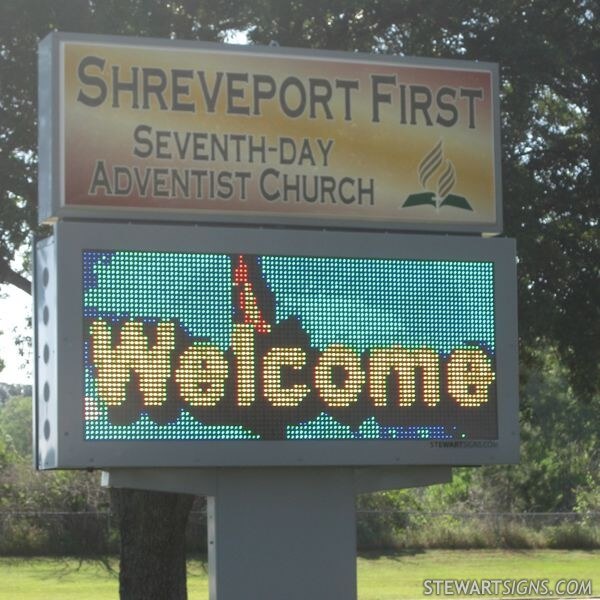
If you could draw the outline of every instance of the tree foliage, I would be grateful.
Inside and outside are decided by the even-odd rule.
[[[8,399],[0,408],[0,511],[95,511],[107,506],[109,497],[98,485],[97,476],[85,472],[62,471],[35,473],[31,467],[32,424],[31,397],[16,396]]]
[[[0,431],[10,438],[11,445],[18,454],[23,457],[31,457],[32,436],[31,398],[23,397],[12,397],[6,403],[0,413]]]
[[[600,417],[600,396],[596,395],[585,403],[578,401],[569,383],[566,369],[558,360],[555,352],[549,351],[537,357],[537,366],[527,378],[527,382],[521,391],[526,404],[521,417],[521,463],[516,466],[487,466],[473,472],[467,506],[474,508],[503,511],[549,512],[570,511],[583,507],[582,500],[590,486],[600,458],[600,438],[597,424]]]

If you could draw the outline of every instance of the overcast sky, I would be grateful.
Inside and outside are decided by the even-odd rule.
[[[5,362],[5,367],[0,373],[0,382],[9,383],[32,384],[32,367],[31,363],[27,368],[23,368],[24,358],[19,355],[15,343],[15,327],[18,334],[24,335],[29,333],[27,326],[27,317],[31,314],[32,304],[32,297],[13,286],[0,286],[0,332],[0,358]]]

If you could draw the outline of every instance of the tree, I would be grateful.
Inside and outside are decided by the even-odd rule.
[[[31,431],[31,398],[23,397],[13,397],[8,400],[0,412],[0,429],[4,434],[8,435],[14,448],[19,455],[23,457],[31,457],[32,438]]]
[[[549,512],[572,511],[582,504],[583,495],[588,488],[587,500],[589,504],[593,496],[593,483],[600,458],[600,446],[598,442],[598,419],[600,415],[600,395],[596,395],[588,402],[578,402],[568,381],[566,369],[558,360],[555,351],[538,352],[536,363],[542,365],[542,369],[533,368],[521,392],[527,401],[522,411],[521,444],[521,460],[518,466],[489,465],[476,470],[472,475],[468,505],[478,510],[508,512]]]
[[[0,5],[0,63],[2,86],[0,93],[0,281],[30,291],[29,281],[14,265],[15,252],[25,247],[28,233],[36,227],[36,44],[49,30],[60,30],[210,40],[221,40],[228,30],[248,30],[252,42],[344,50],[499,61],[502,81],[503,169],[506,232],[518,240],[521,352],[530,364],[542,368],[534,350],[554,345],[569,368],[570,379],[579,399],[587,398],[600,387],[600,315],[597,301],[600,283],[600,246],[598,227],[600,188],[600,115],[600,39],[595,28],[600,13],[597,0],[481,0],[433,1],[337,0],[323,1],[232,0],[210,3],[199,0],[176,0],[166,3],[154,0],[7,0]],[[122,502],[142,507],[150,496],[123,493]],[[143,515],[144,508],[126,514]]]
[[[1,357],[0,360],[0,372],[4,370],[5,366],[4,359],[3,361]],[[0,331],[0,335],[3,335],[3,333],[4,332]],[[0,403],[2,400],[2,398],[0,394]]]

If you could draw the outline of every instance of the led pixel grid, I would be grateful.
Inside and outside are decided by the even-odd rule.
[[[134,251],[84,251],[83,255],[84,321],[84,439],[91,440],[336,440],[497,439],[497,411],[493,261],[329,258]]]

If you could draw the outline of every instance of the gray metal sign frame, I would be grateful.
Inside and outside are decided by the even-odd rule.
[[[506,238],[486,239],[472,237],[415,235],[392,233],[328,232],[201,226],[69,222],[61,221],[55,226],[55,235],[37,244],[35,269],[36,323],[35,355],[36,361],[37,464],[40,468],[134,467],[422,465],[473,465],[489,463],[510,463],[518,461],[517,319],[515,242]],[[496,358],[498,401],[498,441],[472,440],[450,444],[432,440],[373,441],[367,440],[343,441],[105,441],[99,442],[83,441],[83,328],[82,249],[173,251],[189,252],[274,254],[279,255],[493,261],[495,265]]]
[[[194,222],[210,224],[275,225],[306,227],[363,230],[443,232],[498,234],[502,232],[501,147],[499,105],[499,70],[497,63],[443,59],[414,58],[346,52],[259,46],[246,46],[186,41],[52,32],[39,45],[38,115],[39,119],[39,201],[38,219],[40,223],[51,223],[61,218],[138,220]],[[61,107],[60,52],[61,44],[70,42],[137,47],[215,51],[230,53],[232,58],[239,54],[318,59],[343,62],[366,62],[383,65],[398,65],[490,73],[492,85],[492,109],[493,123],[495,218],[489,222],[438,222],[382,219],[372,220],[347,219],[323,215],[316,208],[312,214],[300,215],[273,215],[239,211],[229,214],[224,211],[144,208],[88,206],[69,206],[65,204],[62,166],[64,147]]]

